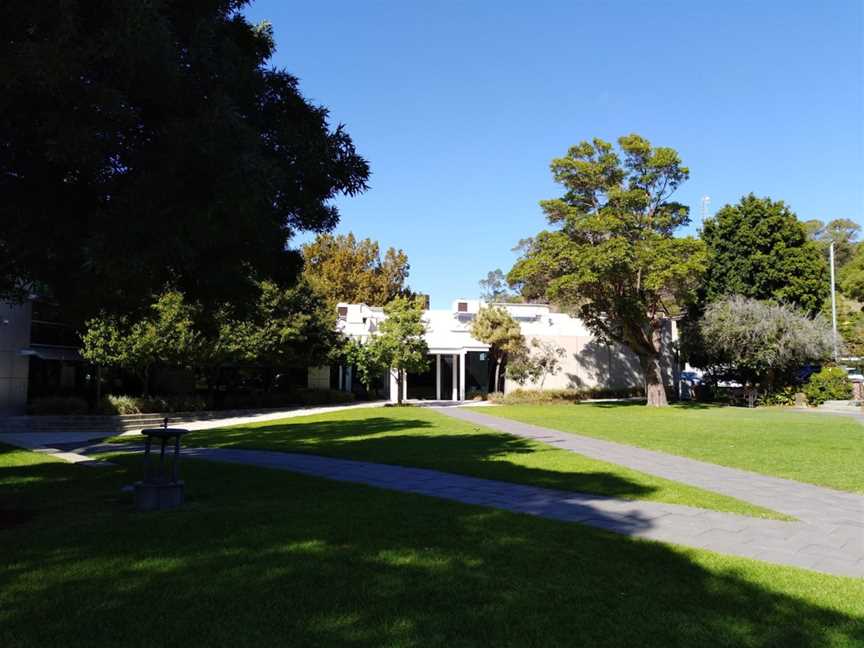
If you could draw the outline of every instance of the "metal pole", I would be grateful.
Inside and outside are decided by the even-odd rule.
[[[834,359],[835,363],[838,361],[837,333],[837,319],[836,308],[835,285],[835,277],[834,242],[831,242],[829,249],[830,263],[831,298],[832,314],[833,348]]]

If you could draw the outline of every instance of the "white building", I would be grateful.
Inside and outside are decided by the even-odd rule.
[[[595,338],[579,319],[562,313],[554,313],[548,305],[500,303],[495,305],[505,308],[519,324],[528,344],[535,339],[542,342],[551,342],[565,350],[559,373],[545,377],[544,389],[587,389],[596,388],[619,390],[643,387],[643,378],[638,359],[631,351],[619,345],[608,345]],[[490,369],[489,346],[473,338],[470,333],[471,322],[484,304],[478,300],[455,300],[450,309],[425,310],[424,317],[427,328],[425,337],[429,350],[429,370],[420,374],[408,373],[403,386],[403,398],[446,400],[465,400],[490,391]],[[347,335],[362,340],[374,335],[380,322],[386,318],[382,308],[343,303],[339,305],[339,329]],[[334,388],[348,390],[357,389],[356,381],[352,380],[350,367],[318,367],[309,369],[309,387]],[[666,381],[670,386],[677,379],[671,344],[667,344],[668,351],[663,359]],[[395,401],[397,388],[395,377],[391,375],[380,393]],[[675,337],[675,323],[670,321],[666,338],[670,343]],[[508,392],[520,386],[507,378],[504,382],[504,391]],[[539,388],[539,384],[527,383],[526,388]]]

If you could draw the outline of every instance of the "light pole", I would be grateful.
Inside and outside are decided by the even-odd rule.
[[[837,321],[836,308],[835,285],[835,273],[834,250],[834,242],[832,241],[829,248],[830,265],[831,297],[832,315],[833,349],[833,353],[835,364],[838,360],[837,339]]]

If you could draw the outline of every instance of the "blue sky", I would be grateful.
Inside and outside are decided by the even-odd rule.
[[[360,2],[292,3],[258,0],[246,12],[251,21],[271,20],[278,49],[272,62],[299,77],[304,95],[330,109],[333,123],[344,123],[372,169],[371,188],[363,196],[338,200],[343,220],[337,229],[405,249],[411,262],[410,287],[431,294],[433,307],[444,307],[458,297],[476,297],[479,279],[496,266],[508,271],[516,256],[511,247],[546,226],[537,201],[561,194],[549,175],[548,163],[576,142],[597,136],[610,141],[631,131],[678,150],[692,174],[676,197],[691,206],[692,232],[698,227],[701,196],[711,196],[711,212],[749,192],[786,201],[802,219],[846,217],[864,223],[864,31],[861,0],[728,2],[523,2]]]

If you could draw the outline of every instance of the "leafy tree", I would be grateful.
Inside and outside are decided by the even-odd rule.
[[[540,382],[539,387],[542,391],[546,377],[550,375],[556,375],[561,369],[561,360],[567,351],[551,342],[542,342],[535,338],[531,342],[530,346],[533,351],[529,352],[527,348],[509,360],[506,371],[507,376],[523,386],[528,382]]]
[[[840,268],[851,260],[857,247],[856,241],[861,229],[859,225],[850,219],[835,219],[826,224],[819,220],[804,221],[803,225],[810,239],[817,243],[820,248],[824,250],[824,254],[828,256],[828,249],[831,243],[835,243],[835,262]]]
[[[380,352],[381,347],[354,339],[350,339],[344,344],[339,359],[346,365],[354,367],[357,378],[369,393],[373,391],[380,376],[388,372],[390,366]]]
[[[83,356],[95,363],[120,366],[136,374],[141,379],[143,396],[149,396],[149,378],[152,367],[157,364],[171,366],[187,366],[195,362],[201,342],[201,335],[195,325],[198,309],[184,300],[182,293],[175,291],[165,291],[151,305],[147,316],[134,320],[123,317],[101,316],[88,321],[82,338],[84,342]]]
[[[389,248],[381,260],[378,242],[367,239],[357,240],[352,233],[345,235],[320,234],[314,241],[302,247],[304,262],[304,276],[309,283],[332,304],[343,302],[383,306],[398,296],[411,294],[405,284],[410,268],[406,254],[401,250]]]
[[[259,295],[255,311],[244,319],[234,319],[224,311],[221,316],[216,342],[213,346],[213,365],[228,362],[269,367],[290,366],[308,366],[322,363],[338,343],[335,314],[309,284],[302,281],[292,288],[285,289],[270,281],[263,281],[259,287]]]
[[[102,377],[102,369],[108,367],[120,365],[121,333],[116,321],[106,317],[100,317],[89,320],[81,337],[82,341],[81,356],[96,367],[96,398],[97,404],[101,399]]]
[[[493,391],[499,391],[501,387],[500,383],[501,369],[506,363],[509,356],[524,353],[525,349],[525,341],[519,325],[504,308],[494,306],[482,308],[472,322],[470,332],[475,339],[490,345],[490,354],[495,363]]]
[[[421,298],[397,297],[384,308],[386,319],[379,325],[377,334],[372,336],[367,344],[373,365],[388,367],[395,377],[397,384],[397,402],[402,405],[405,377],[406,372],[423,372],[428,366],[428,347],[425,341],[426,324],[423,320],[423,302]]]
[[[620,156],[608,142],[598,139],[573,146],[564,157],[553,160],[551,166],[554,179],[566,189],[563,197],[540,202],[550,224],[560,226],[554,231],[544,231],[525,243],[525,251],[507,276],[511,284],[518,284],[527,298],[540,296],[575,311],[598,338],[624,344],[638,356],[645,378],[647,402],[653,407],[667,404],[660,361],[663,350],[664,321],[692,298],[706,262],[703,243],[692,238],[674,238],[675,229],[689,223],[688,207],[669,199],[690,173],[672,148],[655,147],[637,134],[619,138]]]
[[[209,310],[224,302],[255,301],[257,280],[270,279],[287,286],[300,270],[300,256],[286,245],[298,231],[328,231],[340,217],[331,200],[338,195],[364,191],[369,169],[342,126],[330,127],[327,110],[304,99],[293,76],[267,64],[276,47],[269,24],[251,25],[241,13],[245,0],[199,2],[84,0],[36,2],[10,0],[0,5],[0,190],[0,297],[18,297],[32,287],[53,296],[70,319],[81,322],[101,310],[116,313],[145,312],[147,298],[168,283]]]
[[[833,348],[833,334],[829,323],[821,316],[810,317],[805,311],[791,306],[736,296],[721,299],[708,305],[699,325],[709,360],[703,367],[718,377],[737,380],[746,386],[766,392],[789,383],[793,372],[806,363],[824,360],[831,355]]]
[[[813,314],[819,312],[828,293],[828,270],[826,261],[816,243],[808,239],[806,229],[796,216],[783,202],[749,195],[744,197],[735,205],[726,205],[704,224],[702,238],[708,246],[710,261],[705,275],[701,298],[706,304],[730,295],[741,295],[752,298],[796,305]]]
[[[859,357],[864,356],[864,314],[861,303],[845,296],[842,292],[838,292],[836,296],[837,316],[837,326],[846,354]],[[829,322],[832,314],[830,300],[826,300],[822,310],[823,317]]]
[[[486,278],[479,281],[481,292],[481,298],[487,302],[512,302],[518,300],[518,296],[513,293],[509,288],[504,274],[500,269],[496,269],[488,272]]]

